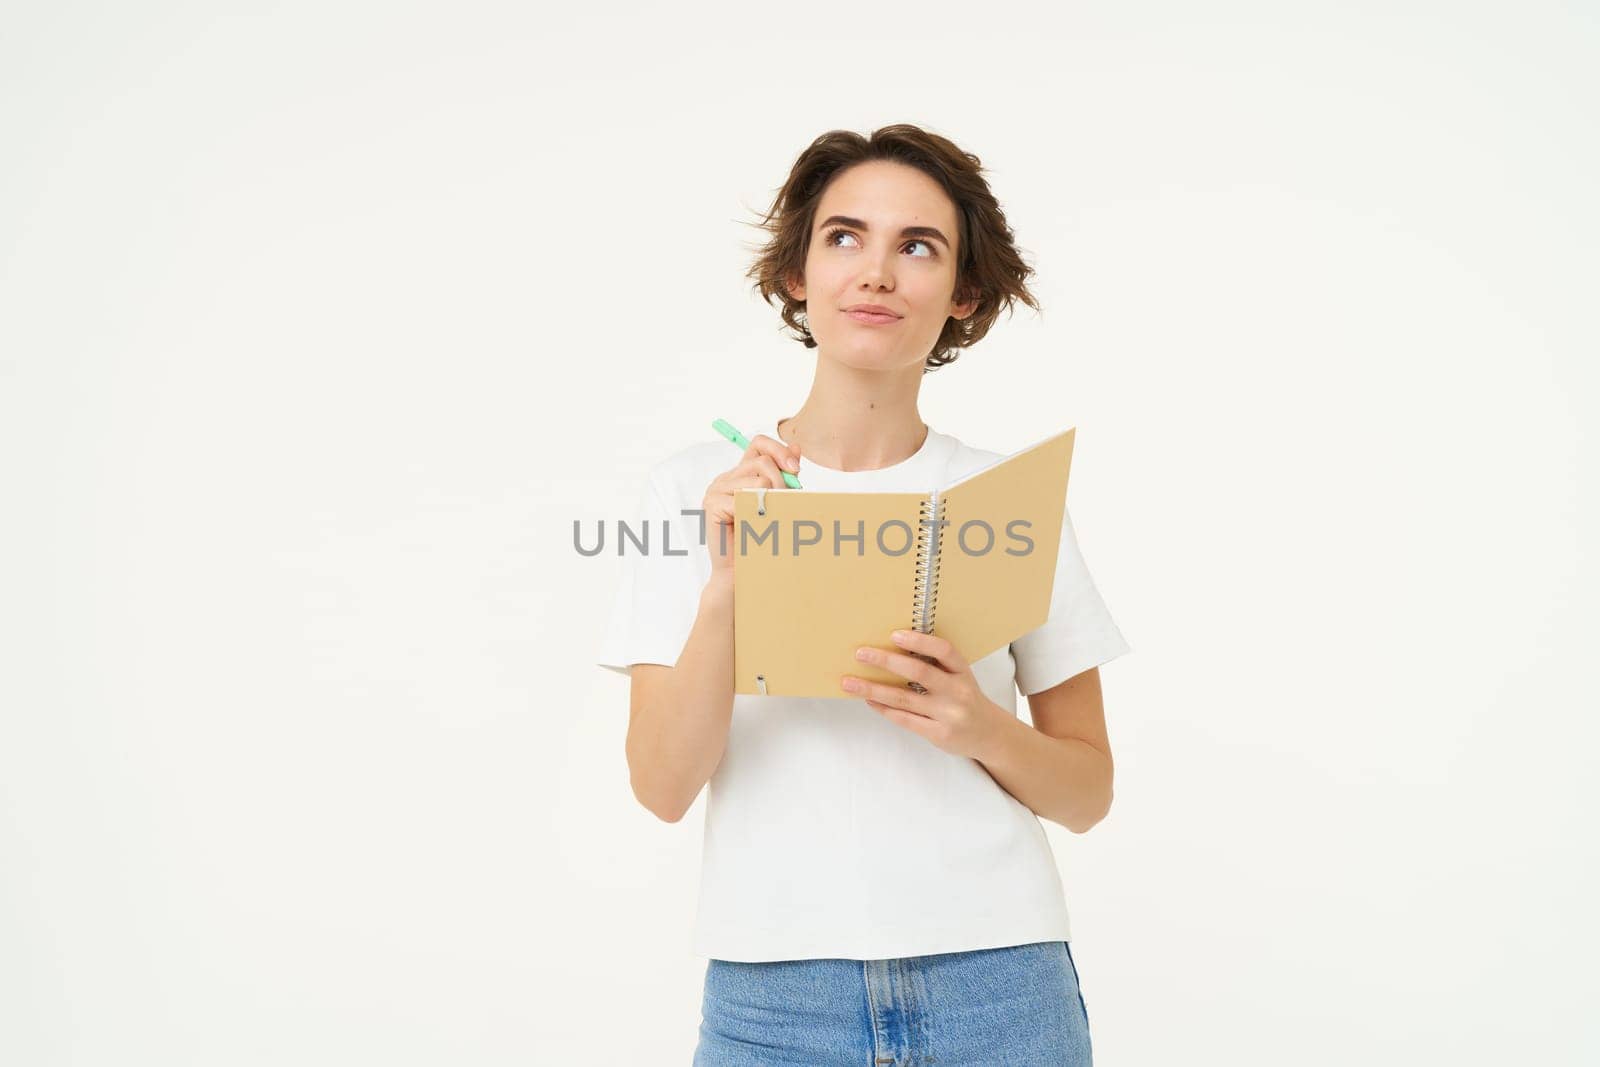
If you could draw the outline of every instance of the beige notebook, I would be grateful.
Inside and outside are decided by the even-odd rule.
[[[895,648],[888,634],[895,629],[913,629],[946,637],[973,663],[1047,621],[1065,509],[1075,427],[1043,440],[945,486],[929,486],[927,492],[837,492],[747,488],[735,492],[735,693],[850,699],[837,683],[846,674],[890,684],[908,685],[904,677],[853,658],[860,646]]]

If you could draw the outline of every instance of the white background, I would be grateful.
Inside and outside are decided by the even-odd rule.
[[[1007,451],[1077,425],[1072,512],[1090,570],[1134,650],[1102,672],[1118,778],[1112,815],[1081,838],[1052,825],[1099,1064],[1594,1063],[1595,687],[1595,387],[1597,14],[1584,4],[1261,3],[620,8],[330,3],[272,5],[54,3],[7,7],[0,39],[0,583],[0,1060],[10,1064],[681,1064],[693,1047],[705,961],[689,954],[703,798],[680,824],[662,824],[632,800],[623,753],[627,683],[593,664],[618,561],[576,554],[571,523],[618,515],[651,463],[710,434],[710,419],[789,414],[806,395],[813,361],[741,277],[764,209],[799,151],[824,130],[919,122],[979,155],[1031,265],[1045,314],[1023,310],[923,386],[923,417],[975,446]]]

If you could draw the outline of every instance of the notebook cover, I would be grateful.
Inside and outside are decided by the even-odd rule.
[[[837,683],[846,672],[885,683],[904,679],[854,659],[854,649],[865,644],[888,646],[890,630],[908,627],[912,614],[920,512],[923,493],[839,493],[769,488],[765,494],[766,516],[757,515],[758,492],[746,488],[735,493],[735,531],[748,530],[745,544],[735,544],[735,692],[758,694],[757,674],[765,676],[767,695],[848,698]],[[842,535],[836,555],[832,538],[836,522]],[[762,543],[756,538],[770,527],[773,533]],[[861,543],[845,539],[861,530]],[[818,542],[797,547],[797,542],[816,538]]]
[[[1059,550],[1075,430],[1068,430],[1015,454],[940,491],[940,513],[945,522],[939,559],[934,632],[951,641],[972,663],[1040,626],[1047,620]]]
[[[758,514],[759,491],[747,488],[735,492],[735,533],[746,530],[744,544],[735,543],[735,693],[760,694],[757,675],[764,676],[766,695],[858,699],[839,689],[839,677],[848,674],[887,684],[905,685],[904,677],[854,659],[854,650],[864,644],[891,649],[890,630],[913,627],[920,519],[934,487],[927,492],[828,492],[767,488],[764,515]],[[932,632],[950,638],[972,663],[1047,620],[1062,527],[1074,430],[1067,430],[1000,460],[941,489],[943,528]],[[994,531],[993,546],[981,552],[988,538],[979,525],[968,526],[962,548],[962,524],[985,521]],[[834,552],[835,523],[843,536]],[[845,539],[861,530],[861,544]]]

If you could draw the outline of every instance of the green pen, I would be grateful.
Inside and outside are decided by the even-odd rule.
[[[719,418],[713,421],[712,428],[743,450],[748,450],[751,442],[738,430],[725,420]],[[785,483],[789,488],[798,489],[802,488],[796,477],[780,467],[780,471]]]

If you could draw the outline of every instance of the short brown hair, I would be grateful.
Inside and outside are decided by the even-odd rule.
[[[1035,272],[1023,260],[1003,212],[983,176],[980,159],[941,136],[907,123],[882,127],[866,137],[849,130],[832,130],[818,137],[800,154],[771,206],[757,225],[769,235],[747,273],[759,295],[770,305],[775,297],[781,302],[783,322],[808,349],[817,344],[803,320],[807,304],[789,294],[785,282],[802,278],[816,208],[829,182],[849,167],[875,159],[911,165],[935,179],[955,204],[959,238],[955,300],[978,299],[978,305],[967,319],[948,318],[925,363],[925,372],[950,363],[985,336],[1001,312],[1020,302],[1038,311],[1040,306],[1025,282]]]

